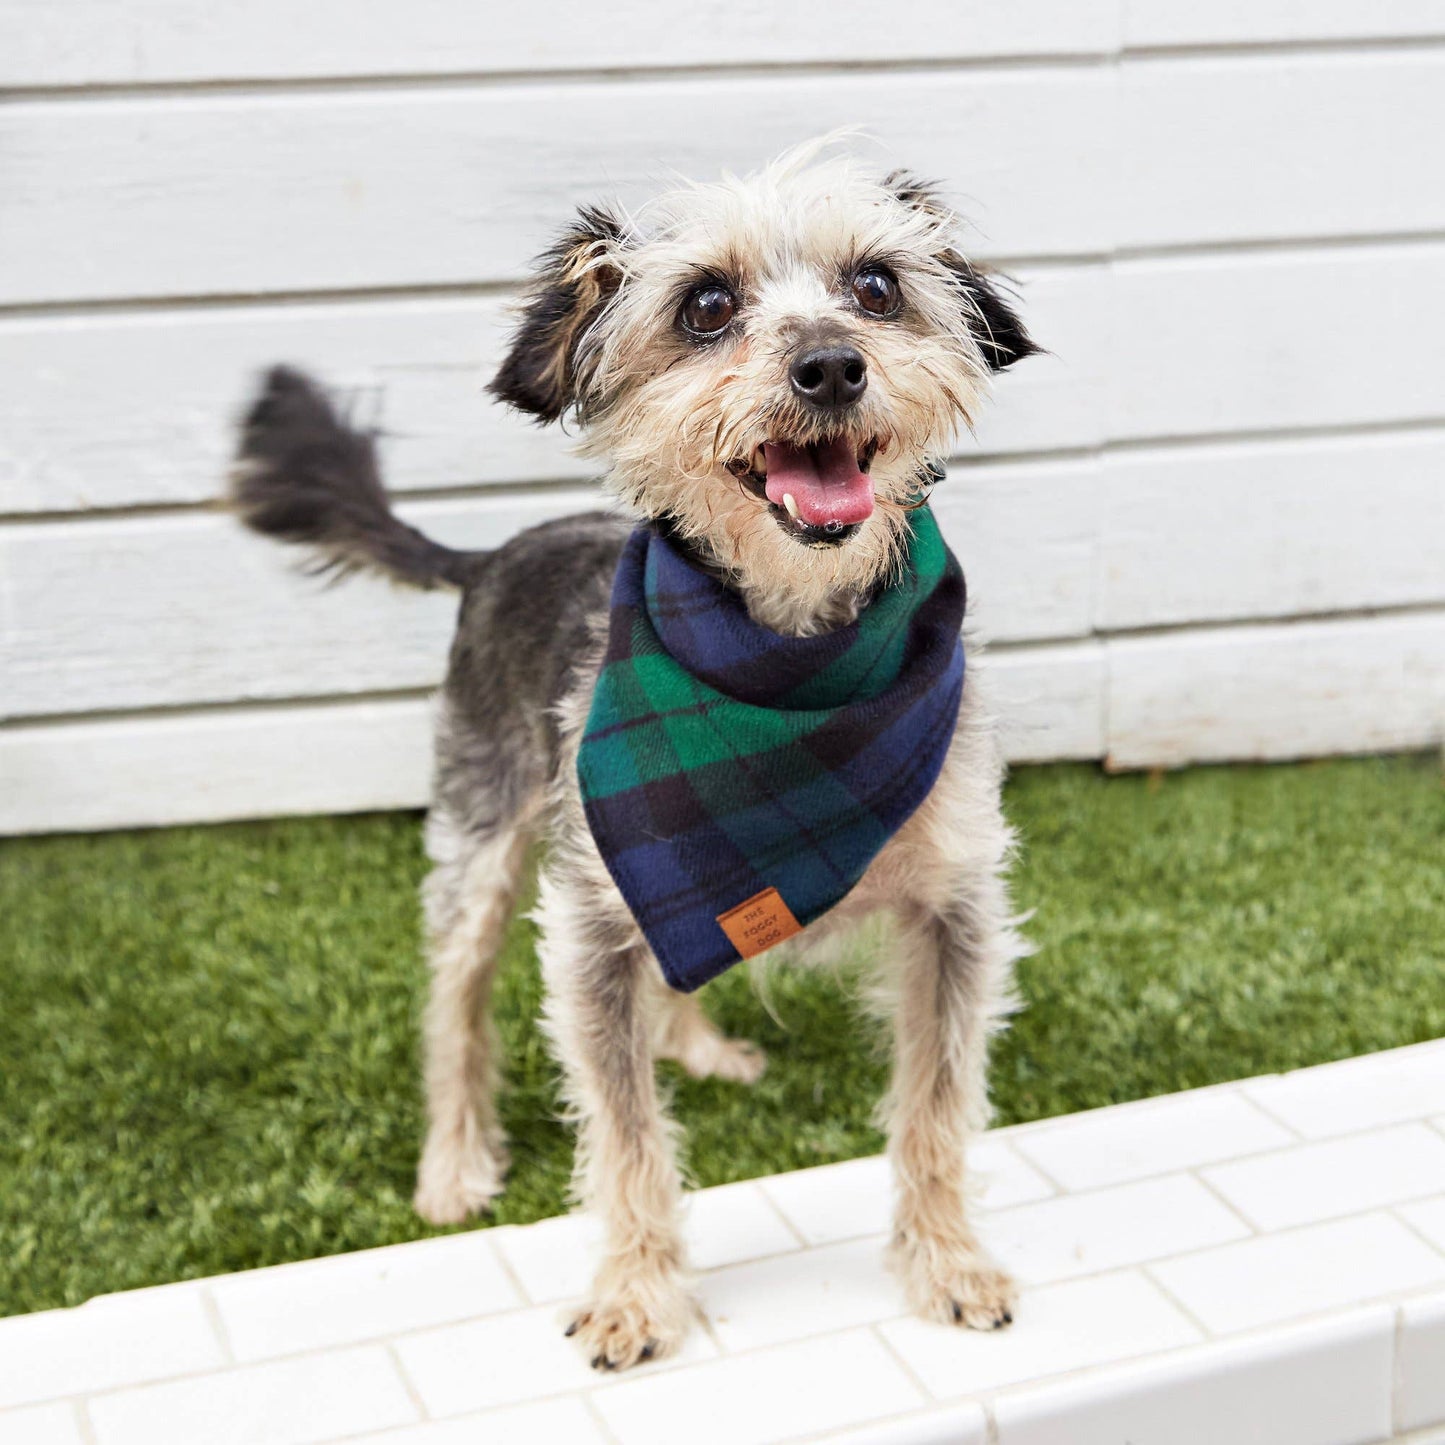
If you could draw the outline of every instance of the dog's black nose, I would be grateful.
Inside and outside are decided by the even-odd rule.
[[[838,410],[855,404],[865,391],[867,384],[866,363],[862,354],[853,347],[842,344],[809,349],[795,359],[790,370],[791,383],[795,393],[813,406],[821,409]]]

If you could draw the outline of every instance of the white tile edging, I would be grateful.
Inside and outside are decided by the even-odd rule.
[[[100,1298],[76,1309],[0,1320],[0,1442],[17,1445],[188,1445],[224,1413],[226,1445],[458,1445],[465,1440],[571,1445],[652,1445],[674,1438],[684,1414],[693,1445],[826,1441],[841,1445],[1251,1445],[1445,1445],[1445,1157],[1424,1125],[1445,1120],[1445,1040],[1312,1069],[994,1131],[974,1151],[988,1184],[981,1232],[1024,1285],[1018,1324],[1001,1336],[978,1336],[912,1320],[880,1262],[891,1188],[884,1160],[861,1160],[695,1193],[688,1222],[706,1318],[678,1359],[619,1376],[595,1377],[559,1333],[559,1314],[585,1288],[595,1246],[591,1222],[572,1216]]]

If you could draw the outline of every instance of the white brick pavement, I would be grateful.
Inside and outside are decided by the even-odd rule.
[[[974,1152],[987,1179],[982,1232],[1025,1287],[1014,1328],[988,1337],[911,1319],[881,1261],[890,1190],[884,1162],[871,1158],[702,1192],[691,1199],[689,1229],[705,1319],[679,1358],[619,1376],[596,1376],[560,1332],[565,1304],[585,1290],[596,1234],[587,1218],[567,1217],[98,1299],[76,1309],[0,1320],[0,1445],[608,1445],[761,1445],[807,1439],[874,1445],[1363,1445],[1390,1440],[1445,1445],[1445,1041],[991,1133]]]

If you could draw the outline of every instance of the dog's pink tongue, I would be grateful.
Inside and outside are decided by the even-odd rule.
[[[782,508],[785,494],[793,496],[799,519],[810,526],[853,525],[869,517],[875,504],[871,478],[858,468],[854,445],[845,438],[810,449],[783,443],[764,443],[767,470],[766,495],[769,501]]]

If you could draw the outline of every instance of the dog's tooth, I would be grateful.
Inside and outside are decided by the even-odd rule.
[[[797,520],[799,515],[798,507],[792,493],[785,493],[783,497],[783,504],[789,515],[793,520]]]

